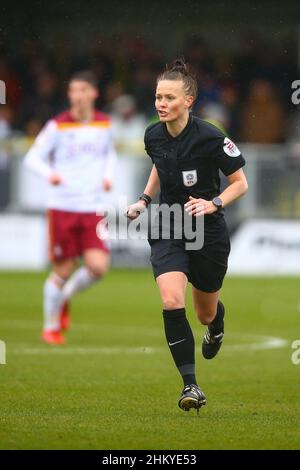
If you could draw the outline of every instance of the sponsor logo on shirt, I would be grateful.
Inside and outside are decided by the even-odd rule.
[[[223,147],[224,151],[228,156],[233,157],[238,157],[241,153],[238,148],[229,138],[225,137],[224,141],[224,145]]]

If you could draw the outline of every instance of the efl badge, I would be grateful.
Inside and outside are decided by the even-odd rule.
[[[225,137],[224,141],[224,145],[223,147],[224,151],[228,156],[233,157],[238,157],[240,154],[241,153],[235,144],[229,138]]]
[[[187,171],[182,171],[183,181],[184,185],[188,187],[195,185],[197,182],[197,170],[191,170]]]

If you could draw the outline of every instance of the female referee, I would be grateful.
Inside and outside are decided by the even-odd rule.
[[[177,59],[157,78],[155,104],[160,122],[149,125],[145,133],[145,148],[152,161],[153,165],[146,188],[138,201],[127,208],[127,216],[132,219],[137,218],[147,207],[160,188],[160,204],[170,205],[177,203],[192,217],[204,216],[204,242],[202,248],[197,250],[187,249],[184,239],[167,238],[149,239],[151,247],[151,262],[163,305],[163,317],[166,338],[175,363],[183,379],[184,387],[178,403],[180,408],[187,411],[191,408],[198,409],[206,403],[206,398],[196,381],[195,370],[195,347],[193,334],[186,315],[185,306],[185,293],[188,280],[192,285],[192,292],[195,312],[201,323],[208,326],[202,342],[202,354],[207,359],[211,359],[217,354],[221,346],[224,334],[224,306],[219,299],[230,250],[230,242],[223,208],[244,194],[249,188],[242,168],[246,163],[235,144],[214,126],[192,115],[190,111],[197,94],[197,83],[189,68],[182,59]],[[229,183],[226,189],[220,194],[219,169],[227,178]]]

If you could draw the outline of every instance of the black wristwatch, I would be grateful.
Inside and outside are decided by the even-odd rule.
[[[214,197],[212,200],[212,202],[218,210],[219,212],[223,207],[223,203],[220,197]]]
[[[139,200],[141,200],[145,201],[146,205],[147,208],[150,203],[151,203],[152,199],[150,196],[144,193],[139,197]]]

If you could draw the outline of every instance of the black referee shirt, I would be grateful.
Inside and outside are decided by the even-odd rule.
[[[245,161],[235,144],[216,127],[190,114],[187,125],[178,136],[172,137],[167,130],[166,124],[160,122],[147,126],[144,139],[146,151],[157,169],[161,187],[160,202],[169,204],[178,203],[182,205],[187,202],[190,195],[194,197],[209,200],[220,194],[220,184],[219,169],[227,176],[233,173],[245,165]]]

